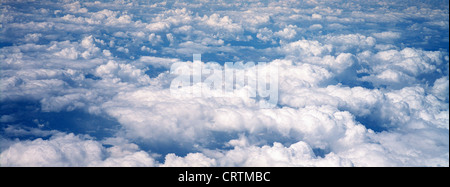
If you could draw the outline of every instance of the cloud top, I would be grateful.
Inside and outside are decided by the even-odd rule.
[[[424,3],[420,1],[360,1],[349,3],[342,1],[281,1],[271,0],[259,2],[224,1],[112,1],[67,1],[2,1],[0,19],[0,166],[449,166],[449,94],[448,9],[448,2],[442,1]],[[192,69],[196,64],[193,54],[202,54],[201,64],[216,70],[225,69],[227,62],[243,64],[231,68],[236,78],[241,77],[248,83],[261,77],[249,73],[261,68],[267,70],[278,68],[276,106],[267,108],[260,107],[268,98],[251,94],[252,86],[235,84],[232,92],[224,92],[219,85],[205,89],[212,80],[205,75],[201,81],[184,85],[182,89],[192,92],[204,91],[204,98],[173,94],[170,89],[182,69],[170,72],[176,63]],[[249,62],[264,65],[245,66]]]

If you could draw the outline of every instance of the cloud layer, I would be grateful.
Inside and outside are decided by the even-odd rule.
[[[425,3],[418,1],[357,1],[352,3],[336,1],[319,2],[313,1],[208,1],[181,2],[177,1],[65,1],[5,1],[1,3],[0,48],[0,108],[0,166],[449,166],[449,111],[448,2]],[[249,96],[249,88],[237,86],[233,93],[207,88],[204,98],[170,94],[170,86],[176,75],[169,71],[175,62],[193,66],[193,54],[202,54],[202,65],[215,61],[223,69],[225,62],[266,62],[265,66],[249,66],[234,69],[235,75],[242,75],[259,67],[269,69],[278,68],[278,102],[275,108],[260,108],[261,99]],[[203,84],[191,84],[184,89],[201,90]]]

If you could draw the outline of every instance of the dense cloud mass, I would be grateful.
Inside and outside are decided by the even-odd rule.
[[[109,1],[89,1],[63,0],[59,1],[8,0],[0,2],[0,166],[268,166],[449,166],[449,1],[307,1],[226,1],[222,0],[164,1],[121,0]],[[230,70],[237,77],[245,77],[245,84],[235,84],[232,91],[226,91],[210,84],[223,76],[212,76],[199,82],[181,86],[184,91],[174,95],[174,81],[182,75],[183,67],[191,68],[194,81],[196,64],[214,69],[210,74]],[[276,105],[267,108],[267,96],[252,94],[251,82],[263,76],[250,72],[275,69],[277,74],[276,96]],[[201,61],[196,63],[195,54],[201,54]],[[227,62],[234,62],[229,68]]]

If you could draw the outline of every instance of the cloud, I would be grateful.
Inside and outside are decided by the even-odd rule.
[[[147,66],[152,66],[157,68],[162,67],[169,69],[173,63],[182,62],[178,59],[174,58],[170,59],[171,58],[165,58],[150,56],[141,56],[140,59],[134,62],[134,65],[140,68],[144,68]]]
[[[287,26],[289,27],[284,28],[284,29],[274,33],[274,35],[285,39],[291,39],[295,37],[297,33],[296,31],[297,27],[292,25]]]
[[[269,29],[265,27],[265,28],[260,29],[257,34],[257,38],[261,40],[266,42],[267,41],[271,40],[273,36],[273,32]]]
[[[207,167],[216,166],[215,160],[207,157],[200,153],[189,153],[187,156],[183,157],[179,157],[174,154],[170,154],[166,155],[164,164],[160,166],[165,167]]]
[[[322,19],[322,15],[314,13],[315,14],[312,14],[311,18],[314,19]]]
[[[67,135],[58,136],[48,140],[38,139],[31,141],[21,142],[14,144],[7,150],[2,153],[1,158],[2,166],[82,166],[96,160],[101,160],[101,146],[96,142],[88,140],[83,140],[79,137],[72,134]]]
[[[121,166],[154,166],[155,162],[153,158],[148,155],[148,153],[139,150],[135,144],[129,144],[115,145],[109,148],[103,147],[101,143],[90,139],[87,137],[79,136],[72,134],[65,134],[59,133],[46,140],[44,140],[39,138],[32,141],[23,141],[14,143],[6,150],[1,153],[0,162],[3,166],[30,166],[34,167],[39,166]]]
[[[314,24],[310,26],[309,29],[312,30],[320,30],[324,27],[320,24]]]
[[[448,81],[449,83],[448,75],[447,77],[443,77],[436,80],[433,85],[431,92],[434,95],[438,98],[442,100],[448,101],[449,99],[448,92],[449,94],[449,86]]]
[[[216,13],[214,13],[209,16],[205,15],[199,19],[199,25],[204,25],[208,28],[215,32],[221,37],[227,38],[232,37],[243,32],[243,30],[242,26],[236,23],[234,23],[232,19],[228,16],[222,16]]]
[[[371,75],[362,77],[361,79],[369,81],[377,85],[384,85],[395,88],[400,88],[404,86],[412,85],[420,81],[414,78],[421,75],[429,75],[439,73],[438,67],[443,63],[442,54],[438,51],[425,51],[418,49],[406,48],[399,51],[397,50],[393,50],[381,51],[375,54],[367,56],[367,62],[373,64],[369,71],[372,71]],[[360,57],[366,58],[365,56]]]
[[[390,40],[399,39],[401,36],[402,35],[398,32],[387,31],[385,32],[377,33],[373,33],[373,36],[379,39],[386,40]]]
[[[332,154],[327,155],[325,158],[317,158],[309,145],[303,142],[298,142],[287,147],[286,147],[279,143],[274,143],[272,147],[268,145],[260,147],[255,146],[243,147],[237,147],[232,150],[228,151],[223,155],[220,155],[219,162],[221,165],[234,166],[253,166],[251,167],[260,166],[281,166],[285,167],[302,166],[351,166],[351,163]]]
[[[346,34],[342,35],[336,35],[338,36],[331,35],[327,35],[323,36],[325,41],[327,41],[327,43],[333,44],[333,47],[340,51],[352,51],[356,49],[357,50],[362,50],[373,47],[376,43],[376,39],[370,36],[366,36],[359,34]]]
[[[288,55],[310,56],[320,56],[325,55],[331,52],[332,50],[332,45],[326,45],[328,44],[322,45],[320,42],[316,41],[304,40],[300,40],[298,41],[292,42],[285,45],[281,47],[281,51],[279,51]]]

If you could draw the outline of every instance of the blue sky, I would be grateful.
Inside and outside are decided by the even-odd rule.
[[[203,1],[144,1],[134,0],[98,1],[1,1],[0,51],[0,166],[449,166],[449,1],[306,1]],[[276,108],[260,108],[261,99],[245,95],[246,88],[238,88],[231,96],[211,89],[206,93],[215,97],[181,97],[171,94],[170,86],[175,76],[169,72],[172,65],[178,63],[192,64],[194,54],[201,54],[202,63],[217,62],[223,68],[225,62],[266,62],[264,68],[278,68],[278,96]],[[237,72],[252,71],[254,66]],[[197,89],[197,85],[189,85],[189,89]]]

